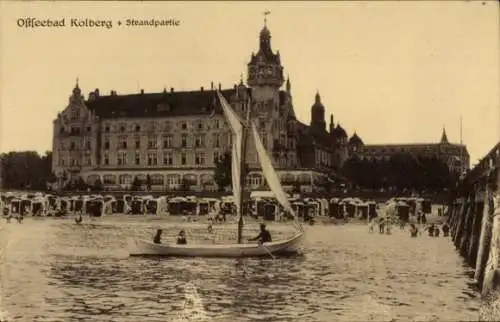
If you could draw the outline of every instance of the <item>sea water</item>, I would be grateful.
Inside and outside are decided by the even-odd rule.
[[[164,243],[173,242],[180,229],[185,229],[189,243],[218,243],[235,238],[235,224],[214,225],[214,234],[207,234],[205,224],[172,223],[167,220],[149,221],[143,217],[105,217],[95,221],[77,225],[70,219],[41,219],[27,218],[22,224],[1,222],[0,230],[0,320],[17,321],[124,321],[358,321],[362,320],[375,321],[466,321],[478,320],[482,302],[472,283],[470,270],[456,252],[450,240],[443,237],[435,238],[424,236],[410,239],[409,232],[395,228],[392,235],[369,233],[366,225],[355,224],[307,226],[303,255],[290,258],[220,259],[138,258],[128,256],[127,237],[152,238],[156,229],[163,228]],[[269,224],[274,240],[292,233],[292,228],[286,225]],[[252,238],[257,232],[257,223],[252,223],[247,236]]]

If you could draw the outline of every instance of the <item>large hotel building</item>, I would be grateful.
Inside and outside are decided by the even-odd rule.
[[[245,115],[245,111],[250,108],[263,140],[286,189],[291,189],[299,185],[303,191],[310,191],[321,184],[331,172],[340,169],[348,154],[347,134],[340,125],[334,125],[332,115],[328,130],[325,119],[325,110],[318,92],[311,108],[311,120],[309,126],[301,122],[295,116],[292,100],[290,79],[285,80],[279,51],[273,53],[269,29],[265,26],[260,32],[259,49],[256,54],[252,53],[248,67],[246,86],[242,80],[231,88],[223,88],[218,84],[197,90],[180,92],[172,88],[156,93],[141,93],[120,95],[115,90],[108,95],[102,95],[97,88],[85,99],[77,82],[69,99],[69,105],[54,119],[53,152],[53,171],[63,184],[81,178],[92,186],[99,178],[107,189],[128,189],[136,177],[144,181],[148,176],[152,190],[174,190],[182,186],[197,191],[218,189],[214,179],[215,160],[226,151],[230,151],[231,140],[230,129],[225,121],[216,92],[217,88],[239,114]],[[250,169],[246,182],[247,186],[255,189],[264,188],[265,184],[258,161],[254,145],[249,141],[246,159]],[[252,89],[252,103],[249,107],[248,88]]]
[[[148,176],[152,190],[175,190],[181,187],[195,191],[214,190],[218,188],[214,179],[215,160],[230,150],[231,142],[230,130],[224,118],[216,90],[220,91],[236,111],[242,115],[250,108],[264,143],[286,190],[295,189],[298,185],[302,191],[311,191],[321,187],[330,175],[338,171],[351,153],[365,159],[385,159],[396,153],[408,153],[416,155],[436,156],[448,164],[449,168],[463,172],[469,168],[469,155],[465,146],[449,143],[443,129],[441,142],[432,144],[365,145],[355,132],[349,140],[345,130],[330,116],[328,129],[325,118],[325,110],[318,92],[310,109],[310,124],[306,125],[296,118],[293,108],[290,79],[285,80],[279,51],[272,52],[270,30],[265,26],[260,32],[258,53],[252,53],[248,66],[246,86],[242,80],[231,88],[222,88],[219,84],[193,91],[181,92],[171,88],[158,93],[141,93],[120,95],[113,89],[109,95],[101,95],[98,89],[90,92],[86,101],[77,82],[69,99],[69,104],[53,121],[53,170],[61,185],[81,179],[92,186],[99,179],[107,189],[128,189],[136,177],[144,182]],[[265,188],[265,181],[262,175],[253,142],[249,141],[246,159],[250,169],[246,182],[247,187],[254,189]],[[249,87],[252,91],[251,107],[249,105]]]

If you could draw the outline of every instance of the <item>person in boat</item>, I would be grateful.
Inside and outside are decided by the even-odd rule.
[[[447,223],[446,222],[442,225],[443,235],[444,237],[448,237],[449,235],[449,231],[450,229]]]
[[[263,223],[261,223],[260,226],[260,231],[259,235],[253,238],[247,239],[250,241],[254,241],[258,240],[260,242],[258,243],[263,243],[272,242],[272,240],[270,232],[266,229],[266,225]]]
[[[418,230],[416,226],[414,225],[416,224],[411,223],[410,226],[410,236],[413,237],[417,237],[418,235]]]
[[[183,230],[182,229],[179,233],[179,234],[177,238],[177,244],[180,245],[186,245],[187,243],[186,237],[185,235],[185,231]]]
[[[161,244],[162,229],[157,229],[157,231],[154,237],[153,242],[156,244]]]

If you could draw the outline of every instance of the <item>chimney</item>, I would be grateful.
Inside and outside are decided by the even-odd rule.
[[[174,92],[174,88],[172,86],[170,89],[171,94],[172,93]]]
[[[144,89],[141,89],[140,93],[143,94],[144,94]]]
[[[212,80],[211,85],[211,90],[214,90],[214,84]]]
[[[237,85],[235,83],[233,88],[236,90],[237,89]]]
[[[204,91],[204,87],[202,85],[200,89],[202,92]]]
[[[99,90],[97,87],[94,92],[96,97],[99,97]]]
[[[221,83],[218,84],[219,90],[220,92],[221,90]]]

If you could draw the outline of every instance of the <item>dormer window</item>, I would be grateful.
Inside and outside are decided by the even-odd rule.
[[[181,128],[182,130],[186,130],[187,128],[187,124],[184,120],[181,124]]]
[[[141,129],[140,125],[136,125],[135,130],[136,132],[140,132],[141,130]]]

